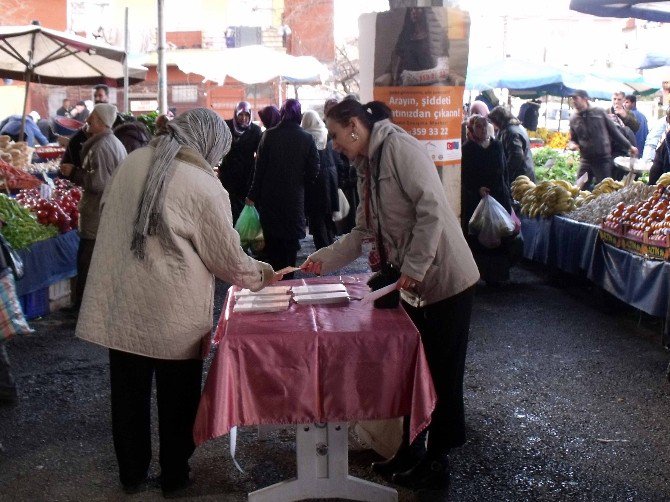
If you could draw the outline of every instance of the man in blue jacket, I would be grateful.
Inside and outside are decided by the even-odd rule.
[[[641,113],[636,107],[636,95],[630,94],[625,96],[624,103],[624,108],[632,113],[638,121],[639,125],[639,129],[635,131],[636,143],[639,152],[638,155],[643,151],[646,139],[649,132],[648,126],[648,122],[644,114]]]
[[[25,120],[24,137],[29,146],[34,147],[36,139],[40,145],[45,145],[49,143],[48,139],[44,136],[36,124],[35,124],[31,115],[27,115]],[[4,135],[8,135],[15,141],[19,141],[19,135],[21,127],[22,117],[21,115],[12,115],[5,120],[0,130],[0,134]]]

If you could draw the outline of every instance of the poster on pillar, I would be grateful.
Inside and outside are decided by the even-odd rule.
[[[393,111],[393,121],[418,139],[438,167],[461,165],[461,123],[463,119],[463,98],[465,79],[468,62],[469,16],[461,10],[441,7],[411,7],[397,9],[377,14],[375,22],[374,53],[373,98],[386,103]]]

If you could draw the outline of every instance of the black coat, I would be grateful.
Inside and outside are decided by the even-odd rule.
[[[313,137],[294,122],[282,122],[275,127],[267,130],[263,133],[257,154],[255,171],[249,197],[255,204],[259,212],[264,234],[281,240],[300,239],[305,237],[305,186],[315,182],[319,173],[319,157]]]
[[[534,164],[531,152],[530,141],[526,132],[520,125],[509,124],[499,131],[498,139],[502,144],[505,157],[508,175],[510,184],[520,175],[527,175],[533,182],[535,179]]]
[[[314,183],[308,183],[305,188],[305,197],[306,211],[308,216],[318,214],[332,215],[332,213],[339,210],[338,195],[338,176],[335,161],[335,153],[332,148],[332,141],[328,141],[324,150],[318,150],[320,167],[319,175]]]
[[[661,175],[667,172],[670,172],[670,151],[668,147],[669,135],[666,135],[665,139],[661,143],[657,149],[655,155],[649,174],[649,184],[652,185],[656,184]]]
[[[506,168],[505,159],[502,144],[497,140],[492,140],[490,146],[485,149],[475,141],[469,141],[462,146],[461,191],[462,200],[461,205],[461,223],[467,236],[469,221],[481,199],[479,192],[479,187],[486,187],[490,189],[490,195],[495,199],[509,212],[511,208],[511,196],[509,188],[510,185]]]
[[[232,120],[227,120],[226,123],[233,134],[231,148],[228,154],[225,156],[219,169],[219,177],[224,187],[228,192],[231,197],[246,198],[252,183],[254,169],[255,155],[259,145],[261,136],[261,128],[255,124],[251,123],[249,127],[242,135],[238,136],[234,132]]]

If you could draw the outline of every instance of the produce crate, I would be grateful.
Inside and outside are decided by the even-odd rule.
[[[71,305],[71,294],[70,279],[65,279],[49,286],[49,311],[54,312]]]
[[[28,319],[32,319],[49,314],[49,288],[47,287],[24,295],[19,298],[24,315]]]
[[[609,229],[601,228],[599,232],[600,239],[605,243],[609,244],[615,247],[620,248],[622,247],[622,240],[623,240],[621,236],[609,231]]]

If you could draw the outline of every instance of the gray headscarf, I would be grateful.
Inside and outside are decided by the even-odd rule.
[[[232,138],[230,130],[223,120],[213,111],[205,108],[197,108],[184,113],[166,124],[166,132],[155,140],[151,167],[148,173],[134,225],[131,249],[139,259],[144,259],[147,236],[167,232],[165,226],[160,224],[165,195],[165,189],[173,172],[174,166],[173,162],[181,147],[188,147],[201,154],[211,166],[217,165],[230,149]]]

